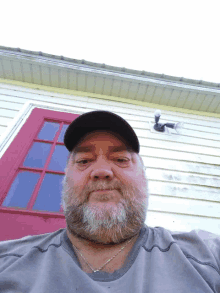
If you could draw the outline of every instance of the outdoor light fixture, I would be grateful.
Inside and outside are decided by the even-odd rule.
[[[154,130],[158,131],[159,132],[165,132],[165,127],[172,128],[170,129],[175,129],[177,132],[178,134],[178,130],[182,128],[183,127],[183,123],[180,122],[176,123],[167,123],[161,124],[163,123],[158,123],[161,115],[161,111],[160,110],[156,110],[154,114],[155,118]]]

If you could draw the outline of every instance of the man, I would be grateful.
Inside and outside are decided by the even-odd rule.
[[[110,112],[102,111],[95,111],[82,115],[72,122],[65,134],[64,142],[70,154],[65,172],[62,203],[66,220],[67,228],[55,232],[37,236],[30,236],[20,239],[0,243],[0,284],[1,292],[29,292],[33,293],[56,292],[92,292],[96,293],[111,292],[147,292],[152,293],[171,292],[200,292],[220,292],[220,237],[202,230],[194,230],[190,232],[172,232],[161,227],[151,228],[144,224],[146,217],[149,197],[144,165],[139,153],[139,141],[133,129],[124,119]]]

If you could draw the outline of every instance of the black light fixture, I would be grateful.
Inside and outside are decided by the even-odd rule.
[[[183,123],[177,122],[179,123],[167,123],[161,124],[163,123],[158,123],[161,115],[161,111],[160,110],[156,110],[154,114],[155,118],[155,122],[154,129],[159,132],[165,132],[165,127],[171,128],[176,130],[178,132],[179,129],[183,127]]]

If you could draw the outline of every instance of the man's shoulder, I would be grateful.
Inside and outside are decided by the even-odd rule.
[[[204,230],[200,229],[194,229],[190,231],[173,231],[163,227],[148,227],[152,232],[152,233],[158,237],[166,238],[168,235],[172,237],[174,239],[179,242],[183,241],[193,241],[193,242],[197,239],[201,239],[199,240],[209,243],[207,242],[212,242],[219,243],[220,239],[220,235]]]
[[[190,231],[172,231],[166,228],[162,227],[149,227],[148,225],[148,236],[145,243],[148,247],[158,245],[162,247],[169,246],[175,243],[183,248],[190,248],[191,246],[196,247],[203,245],[201,244],[206,245],[209,249],[216,250],[220,250],[220,235],[218,235],[208,231],[199,229],[195,229]]]
[[[170,231],[170,232],[172,236],[176,241],[180,242],[184,241],[185,242],[191,242],[195,244],[196,244],[197,241],[201,241],[207,244],[208,245],[215,245],[219,246],[220,244],[220,235],[204,230],[200,229],[194,229],[192,230],[187,232],[177,231]]]
[[[205,246],[214,254],[218,255],[218,256],[220,260],[220,235],[218,235],[208,231],[199,229],[195,229],[189,232],[172,232],[172,237],[177,241],[180,243],[186,243],[189,245],[193,245],[193,247],[198,247]]]
[[[12,256],[22,256],[33,248],[35,248],[42,252],[47,250],[50,244],[51,245],[59,246],[61,241],[60,240],[60,235],[66,230],[64,229],[60,229],[54,232],[37,235],[31,235],[23,237],[18,239],[2,241],[0,243],[0,258],[11,255]]]
[[[150,228],[151,240],[151,248],[156,246],[163,251],[167,251],[174,245],[183,252],[186,257],[194,257],[198,259],[202,259],[209,258],[211,255],[217,262],[220,266],[220,235],[215,234],[208,231],[203,230],[199,229],[195,229],[187,232],[181,231],[173,231],[166,229],[162,227],[156,227]]]

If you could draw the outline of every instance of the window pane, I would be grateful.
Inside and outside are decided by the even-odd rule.
[[[45,122],[39,134],[38,133],[38,138],[40,139],[49,140],[53,140],[56,134],[59,129],[59,125],[60,125],[59,123],[49,122]]]
[[[50,170],[59,171],[63,171],[63,173],[66,166],[67,160],[67,159],[69,152],[66,148],[65,146],[60,145],[56,145],[55,149],[50,162],[48,169]]]
[[[38,173],[29,172],[25,171],[21,171],[16,177],[13,182],[9,191],[2,205],[4,206],[11,207],[17,207],[26,208],[31,196],[34,189],[40,177],[40,174]]]
[[[64,175],[52,174],[46,174],[44,178],[43,182],[39,191],[38,196],[35,203],[33,207],[34,210],[39,210],[50,211],[59,212],[60,210],[61,202],[62,182]]]
[[[58,142],[63,142],[64,140],[64,136],[65,132],[69,125],[63,125],[61,132],[58,139]]]
[[[28,155],[27,155],[23,164],[23,166],[28,167],[39,168],[43,168],[44,165],[49,154],[51,148],[51,144],[47,143],[37,142],[35,142],[29,151]]]

